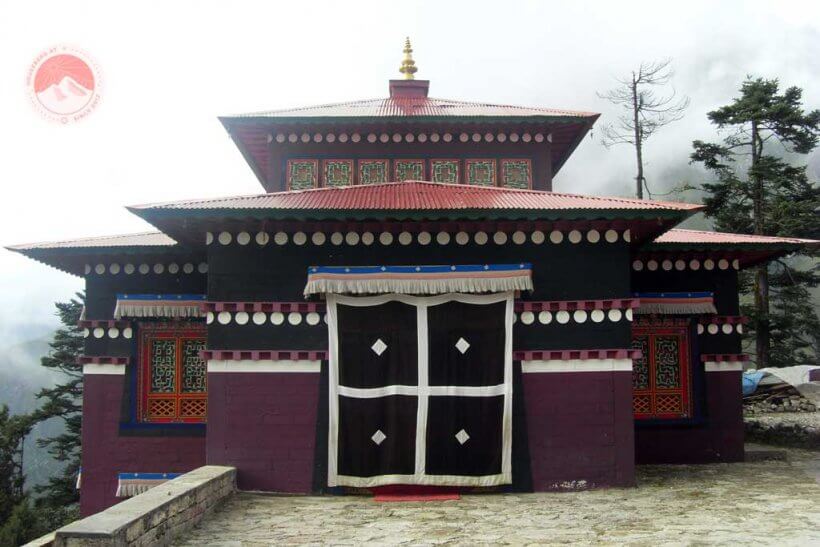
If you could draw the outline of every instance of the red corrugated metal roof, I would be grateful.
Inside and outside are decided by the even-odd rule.
[[[15,251],[23,251],[43,249],[92,248],[172,246],[177,244],[172,238],[161,232],[156,231],[132,234],[105,236],[53,242],[43,242],[8,246],[7,249]]]
[[[683,229],[671,229],[655,239],[653,243],[664,244],[726,244],[737,245],[749,244],[753,245],[766,244],[792,244],[796,245],[807,244],[820,244],[820,241],[815,240],[780,237],[751,235]]]
[[[134,206],[131,210],[163,209],[168,210],[233,209],[326,210],[488,210],[500,209],[523,210],[644,210],[691,211],[701,209],[700,205],[609,197],[589,196],[532,190],[522,190],[415,181],[304,190],[244,196],[182,201]]]
[[[495,104],[479,102],[471,102],[423,97],[388,97],[295,108],[247,113],[230,116],[224,118],[273,118],[372,117],[548,117],[597,117],[598,113],[554,109]]]

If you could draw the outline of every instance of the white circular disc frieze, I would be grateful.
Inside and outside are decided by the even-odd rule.
[[[717,324],[713,323],[712,323],[708,325],[707,330],[710,334],[714,335],[718,333],[719,332],[719,328]]]
[[[535,318],[533,312],[529,311],[525,311],[520,314],[521,322],[526,325],[530,325],[534,322]]]
[[[412,235],[408,232],[404,231],[399,234],[398,239],[399,243],[402,245],[409,245],[412,241]]]
[[[164,273],[165,269],[165,267],[162,263],[158,263],[154,265],[153,270],[155,274],[160,274]]]
[[[733,325],[728,323],[722,325],[721,329],[724,334],[731,334],[733,331]]]
[[[563,240],[564,238],[563,233],[557,230],[553,230],[550,234],[550,239],[551,243],[556,244],[560,244]]]
[[[266,322],[267,318],[266,314],[263,312],[255,312],[252,317],[252,320],[254,324],[258,325],[262,325]]]
[[[593,229],[588,232],[587,233],[587,241],[594,244],[600,241],[600,234],[597,230]]]
[[[605,232],[605,240],[609,243],[614,243],[618,241],[619,236],[617,231],[613,229],[610,229]]]
[[[588,315],[586,311],[584,310],[579,310],[581,309],[577,310],[573,313],[573,320],[577,323],[582,323],[586,322]]]
[[[668,260],[663,260],[662,265],[663,270],[666,271],[671,271],[673,267],[673,265],[672,261],[667,259]]]
[[[656,271],[658,268],[658,262],[655,260],[649,260],[647,263],[647,269],[651,271]]]
[[[247,312],[241,311],[242,312],[237,312],[234,317],[237,324],[242,325],[244,325],[248,323],[249,319],[249,315]]]
[[[704,260],[703,265],[704,269],[705,269],[709,271],[713,270],[715,266],[714,261],[711,259],[708,259]]]
[[[488,235],[484,232],[483,231],[479,231],[474,234],[474,239],[475,243],[479,245],[483,245],[487,243],[488,239]]]
[[[271,323],[275,325],[282,325],[284,322],[285,318],[283,313],[279,312],[273,312],[270,316]]]
[[[560,324],[567,324],[570,320],[570,313],[564,310],[563,310],[556,312],[555,317],[556,321]]]
[[[353,246],[357,245],[360,241],[360,237],[358,233],[353,231],[349,232],[345,235],[345,241],[349,246]]]
[[[206,324],[212,324],[215,318],[214,313],[209,311],[206,315]]]
[[[326,241],[326,237],[324,233],[320,232],[314,232],[311,237],[311,240],[313,244],[319,246],[323,245]]]
[[[344,235],[340,232],[333,232],[335,233],[331,234],[330,240],[332,244],[337,246],[341,245],[344,241]]]
[[[114,339],[118,338],[120,334],[120,333],[119,329],[115,327],[112,327],[108,329],[108,334],[109,338]]]
[[[614,308],[609,310],[607,315],[608,315],[609,320],[613,322],[617,322],[621,320],[623,315],[623,314],[620,309],[614,309]]]
[[[231,243],[232,239],[232,235],[228,232],[220,232],[218,236],[218,240],[221,245],[227,245]]]
[[[304,245],[307,241],[307,236],[304,232],[300,231],[299,231],[293,234],[293,243],[299,246],[300,246]]]
[[[131,327],[127,327],[123,329],[122,334],[125,339],[131,339],[133,335],[133,331]]]
[[[263,246],[267,245],[269,243],[270,237],[266,232],[258,232],[255,237],[255,240],[258,245]]]
[[[375,240],[375,237],[373,233],[369,232],[365,232],[361,234],[361,241],[363,245],[369,246],[373,244]]]
[[[321,320],[321,318],[319,314],[315,312],[311,312],[307,313],[305,318],[308,325],[314,326],[318,324]]]
[[[230,312],[224,311],[218,313],[217,317],[217,321],[221,324],[223,325],[227,325],[231,320],[231,316]]]
[[[590,317],[593,322],[598,323],[602,322],[605,318],[605,313],[603,310],[599,309],[595,309],[590,312]]]
[[[290,312],[287,318],[289,323],[294,326],[299,325],[302,321],[302,314],[298,312]]]
[[[243,246],[249,244],[251,240],[251,235],[247,232],[240,232],[237,236],[236,240],[238,244],[243,245]]]
[[[423,245],[427,245],[431,242],[432,238],[430,233],[425,231],[423,231],[418,234],[417,239],[419,244]]]
[[[720,270],[725,270],[729,268],[729,264],[728,260],[724,259],[720,259],[718,263],[718,266]]]
[[[394,238],[393,237],[392,233],[388,232],[382,232],[379,236],[379,242],[383,245],[388,246],[392,243]]]
[[[512,239],[513,243],[520,245],[524,243],[525,243],[527,238],[525,233],[524,232],[519,230],[514,232],[511,239]]]
[[[533,243],[539,245],[544,243],[546,237],[543,231],[537,230],[531,233],[530,238]]]
[[[632,267],[634,271],[642,271],[644,267],[644,263],[640,260],[636,260],[632,262]]]
[[[283,232],[276,232],[274,236],[274,242],[278,245],[283,245],[287,244],[288,240],[288,236],[287,233]]]
[[[549,311],[541,311],[538,316],[539,322],[544,325],[549,324],[552,322],[552,313]]]
[[[100,339],[101,338],[105,335],[105,329],[101,327],[97,327],[93,329],[93,334],[94,338]]]
[[[197,269],[199,273],[204,274],[208,272],[209,268],[208,264],[205,262],[203,262],[198,265]]]
[[[105,274],[106,268],[104,264],[97,264],[95,267],[95,273],[99,275]]]
[[[113,275],[118,275],[121,270],[121,266],[117,263],[113,263],[109,265],[109,272]]]
[[[455,239],[456,243],[460,245],[465,245],[470,242],[469,241],[469,234],[463,231],[461,231],[456,234]]]
[[[498,231],[494,233],[493,238],[494,243],[498,245],[502,245],[506,243],[508,238],[507,234],[506,233],[501,231]]]
[[[139,265],[139,273],[143,275],[148,274],[150,271],[150,266],[147,264],[145,264],[144,263]]]
[[[582,235],[580,231],[576,230],[571,230],[568,236],[568,239],[571,243],[576,244],[580,243],[582,239]]]
[[[439,245],[445,245],[449,244],[451,238],[450,237],[449,233],[442,231],[443,232],[438,232],[436,236],[436,240]]]

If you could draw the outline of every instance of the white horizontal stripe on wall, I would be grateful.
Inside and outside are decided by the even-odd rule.
[[[209,360],[207,364],[207,372],[212,373],[312,373],[320,373],[320,361],[314,360]]]
[[[738,371],[743,371],[743,362],[705,362],[705,372],[715,372]]]
[[[395,395],[417,396],[421,395],[438,396],[453,396],[476,397],[497,396],[504,395],[505,384],[486,386],[432,386],[422,387],[403,385],[394,385],[375,388],[355,388],[344,386],[338,386],[337,391],[339,395],[352,398],[376,398]]]
[[[588,359],[586,360],[548,360],[522,361],[522,373],[582,372],[602,372],[625,371],[632,371],[632,359]]]
[[[88,375],[92,374],[99,375],[125,375],[125,365],[119,364],[92,364],[90,363],[83,365],[83,374]]]

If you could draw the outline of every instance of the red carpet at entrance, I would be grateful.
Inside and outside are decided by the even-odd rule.
[[[457,490],[445,487],[433,486],[411,485],[389,485],[370,489],[374,495],[374,501],[379,502],[416,502],[439,501],[450,501],[460,499],[460,495]]]

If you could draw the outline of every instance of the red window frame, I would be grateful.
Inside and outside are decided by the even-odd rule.
[[[692,417],[692,398],[691,394],[692,376],[690,341],[690,330],[688,320],[682,319],[671,319],[657,320],[635,324],[632,329],[633,347],[644,350],[644,354],[633,366],[633,411],[635,419],[685,419]],[[673,338],[677,339],[677,355],[679,366],[679,382],[677,387],[658,387],[657,382],[657,347],[658,339]],[[648,386],[644,388],[637,388],[635,384],[637,368],[646,362]],[[646,338],[646,349],[639,340],[642,336]]]
[[[199,324],[162,324],[142,323],[138,326],[140,334],[138,360],[139,364],[137,383],[139,392],[137,414],[139,421],[149,423],[207,423],[207,374],[205,391],[187,393],[182,391],[181,383],[183,368],[182,346],[185,341],[193,340],[207,342],[206,327]],[[159,340],[175,340],[174,369],[174,392],[151,393],[152,343]]]

